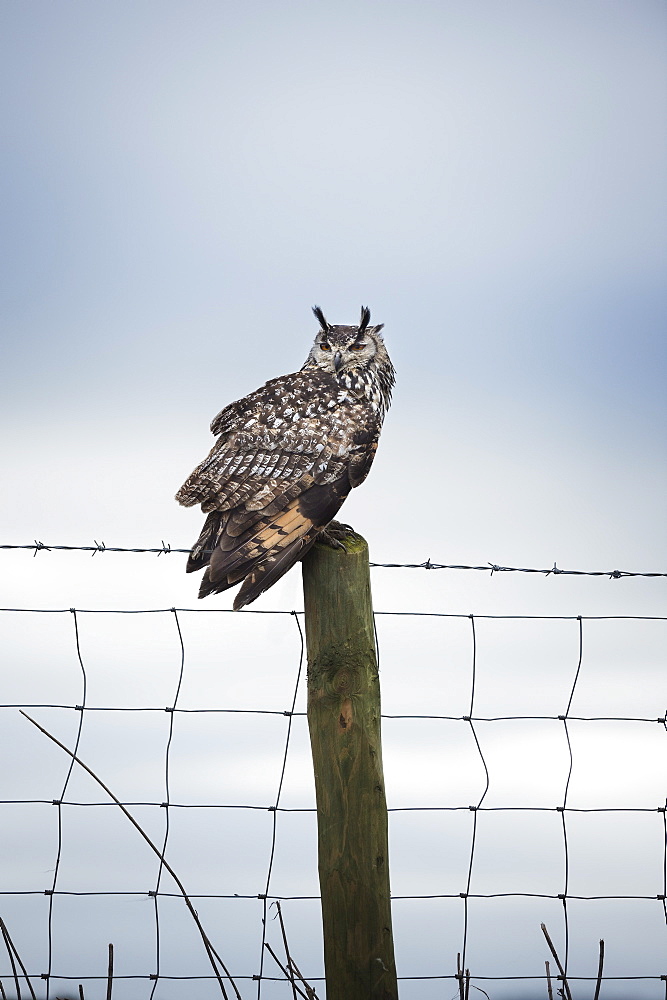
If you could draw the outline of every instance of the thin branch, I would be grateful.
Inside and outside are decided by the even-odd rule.
[[[112,943],[109,943],[108,948],[108,970],[107,987],[106,1000],[111,1000],[112,996],[113,977],[114,959],[114,947]]]
[[[287,979],[291,979],[293,987],[305,1000],[310,1000],[309,996],[305,993],[294,983],[293,978],[290,977],[290,973],[280,961],[268,942],[265,942],[264,946],[279,967],[285,975]]]
[[[275,904],[280,925],[286,957],[287,967],[292,988],[293,996],[293,1000],[296,1000],[296,986],[291,968],[291,960],[282,913],[280,902],[276,900]]]
[[[199,931],[208,957],[225,1000],[229,1000],[227,992],[215,961],[216,957],[235,992],[237,1000],[243,1000],[229,972],[206,934],[197,914],[181,881],[174,870],[164,858],[159,850],[132,815],[108,787],[82,760],[25,712],[20,710],[21,714],[46,736],[77,762],[105,791],[137,830],[149,846],[161,860],[165,869],[169,872],[178,887]]]
[[[547,930],[546,925],[542,922],[541,928],[554,958],[560,973],[563,984],[564,995],[568,1000],[572,1000],[570,989],[567,980],[564,969],[561,963],[555,948]]]
[[[316,992],[314,988],[308,984],[293,958],[290,957],[290,962],[291,968],[303,985],[308,995],[308,1000],[318,1000]]]
[[[552,979],[551,981],[550,967],[549,960],[545,961],[546,973],[548,1000],[553,1000]]]
[[[601,987],[603,971],[604,957],[604,940],[600,939],[599,946],[599,958],[598,971],[595,991],[594,996],[594,1000],[599,1000],[599,996]]]
[[[14,944],[4,921],[0,917],[0,928],[9,954],[15,981],[17,992],[17,1000],[20,1000],[21,994],[19,982],[16,971],[13,955],[15,955],[27,984],[32,998],[36,1000],[36,996],[27,973],[27,970],[21,959],[19,952]]]
[[[465,1000],[464,987],[464,980],[463,973],[461,965],[461,953],[457,953],[457,972],[456,977],[458,982],[459,990],[459,994],[460,1000]]]
[[[12,974],[14,979],[17,996],[17,1000],[21,1000],[21,993],[20,986],[17,974],[16,965],[13,952],[6,927],[0,917],[0,927],[8,954],[12,968]]]

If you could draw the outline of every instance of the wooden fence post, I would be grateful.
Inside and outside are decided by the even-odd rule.
[[[380,694],[371,599],[368,548],[364,539],[355,534],[344,541],[344,551],[316,544],[303,562],[306,637],[308,662],[308,719],[314,767],[318,823],[319,874],[321,891],[327,1000],[398,1000],[391,920],[386,806],[380,739]]]

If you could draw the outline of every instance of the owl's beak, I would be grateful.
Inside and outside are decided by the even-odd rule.
[[[339,371],[343,361],[341,352],[337,351],[335,354],[333,359],[334,367],[336,373]]]

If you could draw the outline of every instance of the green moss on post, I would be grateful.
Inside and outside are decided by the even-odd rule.
[[[380,730],[380,691],[375,646],[367,543],[355,534],[344,541],[345,551],[317,544],[303,561],[306,636],[308,660],[308,718],[315,775],[318,824],[319,873],[322,903],[327,1000],[398,1000],[391,920],[386,803],[382,765]]]

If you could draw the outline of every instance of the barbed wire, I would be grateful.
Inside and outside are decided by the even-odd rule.
[[[419,563],[388,563],[370,562],[371,568],[402,569],[448,570],[478,571],[493,573],[522,573],[549,576],[554,575],[600,577],[615,579],[639,577],[646,578],[667,578],[667,572],[630,571],[617,569],[611,570],[572,570],[559,568],[556,562],[549,568],[537,568],[506,566],[490,562],[483,565],[437,563],[429,558]],[[82,546],[46,544],[36,539],[32,544],[0,544],[0,550],[23,550],[32,551],[34,555],[43,551],[91,552],[93,556],[99,553],[112,552],[118,553],[167,555],[172,554],[189,554],[192,548],[174,547],[162,540],[160,547],[133,547],[111,546],[95,540],[93,545]]]

